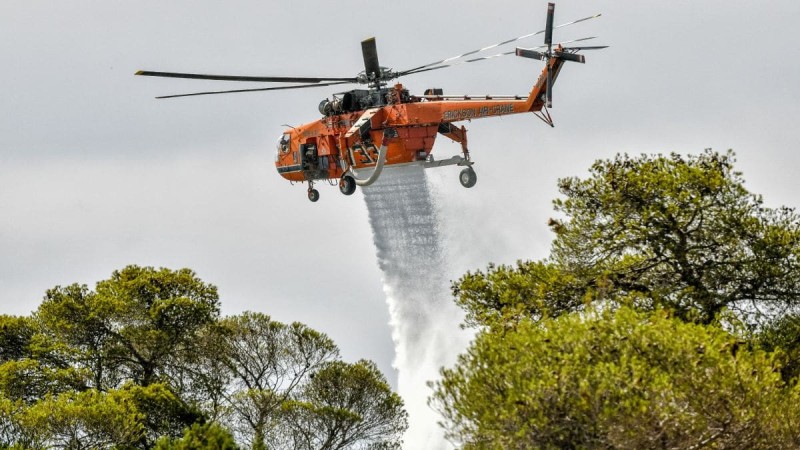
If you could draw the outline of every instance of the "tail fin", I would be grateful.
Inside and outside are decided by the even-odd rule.
[[[551,89],[560,71],[564,61],[560,58],[552,57],[546,59],[546,64],[537,80],[533,86],[527,99],[526,104],[527,109],[532,112],[539,111],[545,106],[548,96],[548,89]],[[525,57],[534,57],[523,54],[519,51],[528,52],[533,51],[522,49],[517,49],[517,55]],[[552,91],[549,96],[552,97]]]
[[[544,40],[544,46],[539,48],[547,48],[541,52],[529,49],[517,48],[515,55],[528,58],[543,60],[547,63],[539,78],[535,84],[527,100],[528,111],[538,111],[545,107],[550,108],[552,104],[552,87],[564,61],[571,61],[581,63],[585,62],[584,56],[577,54],[581,47],[566,48],[557,43],[553,49],[552,37],[553,33],[554,3],[548,3],[548,7]],[[600,16],[597,15],[571,22],[575,23]],[[578,40],[585,40],[593,38],[584,38]],[[570,24],[564,24],[557,27],[561,27]]]

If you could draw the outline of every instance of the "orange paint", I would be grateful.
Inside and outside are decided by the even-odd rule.
[[[544,105],[547,66],[545,67],[530,92],[527,98],[511,99],[453,99],[431,96],[418,97],[403,95],[403,85],[397,84],[386,92],[387,104],[377,108],[333,115],[285,131],[288,142],[279,147],[276,167],[281,176],[291,181],[298,182],[340,178],[351,168],[355,170],[376,166],[379,148],[383,145],[387,147],[385,167],[425,160],[432,151],[438,133],[461,143],[466,155],[466,129],[462,127],[453,129],[446,128],[449,123],[515,114],[541,111]],[[563,62],[559,58],[553,58],[548,61],[554,82]],[[365,134],[353,128],[363,116]],[[384,139],[385,131],[391,136]]]

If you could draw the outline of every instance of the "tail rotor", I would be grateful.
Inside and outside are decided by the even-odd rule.
[[[553,26],[555,3],[548,3],[548,7],[544,40],[544,46],[540,48],[546,48],[546,51],[542,52],[530,49],[520,48],[516,48],[516,55],[523,57],[546,61],[546,76],[545,105],[548,109],[552,107],[552,91],[553,77],[551,59],[556,58],[565,61],[569,61],[581,63],[585,63],[585,59],[583,55],[576,54],[577,51],[582,50],[599,49],[606,48],[606,46],[580,47],[564,47],[559,44],[553,51]]]

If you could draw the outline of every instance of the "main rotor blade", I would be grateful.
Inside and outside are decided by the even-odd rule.
[[[414,68],[399,72],[397,76],[400,76],[416,72],[429,67],[436,66],[468,56],[501,46],[537,35],[545,33],[546,29],[510,39],[494,44],[458,55],[452,57],[422,65]],[[575,24],[599,17],[603,14],[599,13],[592,16],[587,17],[553,27],[553,29],[556,29]],[[506,54],[512,54],[515,52],[505,53]]]
[[[200,92],[184,94],[170,95],[155,97],[158,99],[163,99],[183,97],[193,96],[208,95],[234,93],[280,90],[296,89],[317,87],[330,86],[344,84],[350,84],[350,81],[342,81],[340,82],[335,82],[316,84],[310,84],[290,86],[283,86],[263,88],[245,89],[232,90],[216,91]]]
[[[411,75],[428,71],[441,69],[458,65],[491,59],[503,56],[512,55],[516,53],[516,50],[486,56],[460,61],[453,62],[448,64],[439,65],[434,67],[427,67],[419,70],[403,72],[397,75],[400,76]],[[556,45],[559,45],[594,39],[598,37],[586,37],[562,42]],[[527,49],[518,49],[520,50],[533,51],[537,49],[543,49],[547,47],[543,45]]]
[[[371,37],[361,42],[365,69],[365,73],[368,79],[372,78],[373,75],[375,79],[380,78],[380,68],[377,51],[375,38]]]
[[[347,82],[356,82],[355,78],[350,78],[310,77],[264,77],[244,76],[216,75],[168,72],[144,71],[140,70],[134,75],[173,78],[231,81],[264,82],[306,83],[319,83],[324,81]]]

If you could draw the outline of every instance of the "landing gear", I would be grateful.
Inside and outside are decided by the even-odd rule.
[[[475,172],[471,167],[467,167],[461,171],[459,176],[459,180],[462,186],[466,188],[471,188],[476,184],[477,180],[477,176]]]
[[[312,202],[317,202],[319,199],[320,194],[319,193],[316,189],[309,187],[308,192],[308,199]]]
[[[356,184],[355,180],[352,176],[348,175],[343,175],[339,182],[339,188],[341,193],[345,195],[351,195],[355,192],[356,188]]]
[[[463,156],[458,165],[467,166],[459,173],[459,180],[462,186],[469,188],[473,187],[477,181],[477,176],[472,166],[473,163],[470,160],[470,155],[467,144],[467,131],[465,127],[457,128],[451,124],[447,124],[444,135],[450,137],[460,143]],[[443,128],[440,125],[440,130]]]

